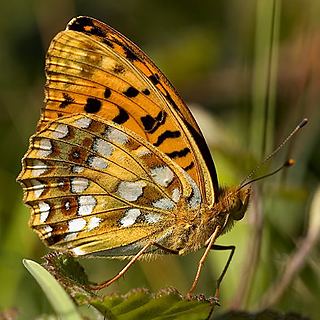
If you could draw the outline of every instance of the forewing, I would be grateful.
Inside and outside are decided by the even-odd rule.
[[[111,121],[107,121],[92,115],[76,115],[54,120],[30,139],[30,147],[23,160],[23,169],[18,179],[24,187],[24,202],[31,207],[32,213],[30,224],[39,234],[43,241],[49,246],[55,249],[71,251],[76,255],[86,255],[129,256],[137,253],[142,246],[151,241],[161,242],[170,237],[177,219],[178,209],[180,214],[189,210],[195,212],[199,209],[201,202],[200,191],[192,178],[169,158],[135,133]]]
[[[94,19],[87,17],[78,17],[69,23],[66,31],[59,33],[53,40],[48,51],[46,63],[47,82],[46,87],[46,102],[38,128],[43,128],[48,121],[63,115],[81,113],[85,112],[94,114],[122,125],[144,138],[167,155],[189,174],[198,185],[208,205],[212,205],[214,201],[214,191],[218,191],[218,184],[214,165],[205,141],[191,113],[165,76],[140,49],[124,36],[110,27]]]

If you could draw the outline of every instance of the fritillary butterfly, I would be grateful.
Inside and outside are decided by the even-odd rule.
[[[242,219],[247,208],[250,195],[250,187],[219,188],[214,164],[203,136],[192,114],[165,76],[141,50],[123,35],[103,23],[88,17],[77,17],[69,23],[66,30],[58,34],[52,41],[46,57],[46,69],[47,82],[45,87],[46,99],[37,131],[31,138],[29,149],[23,159],[23,168],[18,178],[24,189],[24,201],[31,209],[30,225],[50,248],[68,252],[76,256],[94,256],[132,258],[127,266],[115,277],[98,288],[108,285],[118,278],[140,257],[169,253],[181,255],[206,247],[189,294],[193,292],[197,284],[203,262],[218,236],[230,228],[235,220]]]

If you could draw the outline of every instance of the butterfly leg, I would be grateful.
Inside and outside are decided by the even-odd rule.
[[[127,264],[117,275],[110,279],[99,284],[90,286],[90,289],[93,290],[100,290],[107,287],[124,275],[128,270],[143,254],[150,246],[154,245],[154,243],[153,242],[149,242],[134,256],[132,258]]]
[[[143,247],[128,263],[117,275],[110,279],[106,281],[99,284],[90,286],[91,291],[92,290],[100,290],[110,285],[124,275],[128,270],[143,254],[147,249],[153,245],[166,252],[170,254],[178,254],[178,252],[167,248],[159,244],[154,242],[150,242]]]
[[[235,250],[235,246],[233,245],[228,246],[218,245],[212,245],[211,249],[216,250],[230,250],[230,253],[228,259],[222,272],[216,282],[216,289],[215,293],[214,298],[217,304],[219,305],[220,287],[220,285],[223,279],[230,264],[234,254]]]
[[[190,289],[187,294],[187,298],[191,298],[192,294],[194,291],[198,283],[201,271],[202,271],[203,265],[213,245],[213,244],[217,237],[220,231],[220,230],[219,226],[215,231],[210,237],[207,242],[207,246],[206,249],[199,262],[198,267],[194,280]]]

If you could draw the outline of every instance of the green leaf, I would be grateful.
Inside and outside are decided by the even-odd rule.
[[[97,297],[95,293],[94,293],[87,288],[93,283],[89,282],[89,281],[84,269],[79,262],[74,259],[71,255],[65,253],[57,252],[52,252],[43,257],[44,261],[43,266],[60,284],[69,295],[80,305],[88,304],[91,298]]]
[[[91,291],[89,288],[90,283],[82,267],[72,256],[62,253],[51,253],[44,257],[45,261],[43,265],[46,269],[31,260],[23,260],[24,265],[37,281],[40,285],[51,303],[59,319],[67,320],[82,319],[75,303],[79,306],[84,305],[88,311],[88,305],[93,307],[95,312],[100,312],[104,319],[113,320],[206,320],[211,319],[216,303],[215,298],[207,299],[203,296],[195,296],[189,299],[180,294],[176,289],[172,288],[163,289],[156,293],[152,293],[146,289],[134,289],[123,295],[113,293],[103,296],[99,296]],[[280,313],[276,311],[267,309],[265,310],[256,312],[238,311],[229,311],[223,314],[215,315],[215,319],[224,320],[307,320],[303,316],[293,313]]]
[[[75,305],[70,297],[52,275],[39,264],[31,260],[24,259],[23,263],[26,268],[36,280],[46,295],[57,315],[60,319],[65,320],[82,320],[77,310]]]
[[[196,296],[189,300],[185,298],[174,288],[161,289],[158,293],[152,293],[146,289],[134,289],[124,295],[116,294],[111,294],[104,296],[99,296],[90,290],[90,283],[81,265],[70,255],[63,253],[50,253],[44,257],[45,261],[43,265],[47,271],[49,271],[65,290],[64,294],[69,294],[78,305],[90,305],[100,312],[107,320],[137,319],[164,320],[177,319],[196,320],[207,319],[212,312],[214,307],[214,300],[208,300],[201,296]]]
[[[151,293],[145,289],[135,289],[124,295],[108,295],[104,297],[103,301],[96,301],[92,300],[91,303],[94,306],[103,314],[110,312],[112,313],[111,320],[132,320],[136,319],[145,320],[195,320],[208,319],[213,310],[214,306],[212,301],[197,297],[195,297],[191,300],[182,297],[177,290],[170,288],[166,289],[163,289],[156,294]]]

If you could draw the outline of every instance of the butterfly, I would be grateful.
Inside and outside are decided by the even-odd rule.
[[[96,287],[101,288],[110,284],[123,275],[134,262],[142,257],[169,254],[184,255],[202,248],[206,248],[198,267],[189,295],[195,290],[204,261],[217,238],[231,228],[234,222],[243,218],[248,206],[251,191],[250,186],[223,188],[219,186],[215,167],[208,147],[197,123],[190,111],[168,80],[145,53],[123,35],[102,22],[89,17],[81,16],[70,21],[65,31],[60,32],[51,42],[46,58],[45,102],[35,134],[31,137],[29,148],[22,161],[23,167],[18,179],[24,190],[24,201],[31,209],[30,226],[35,230],[46,245],[53,249],[70,253],[75,256],[130,258],[127,265],[118,275]]]

